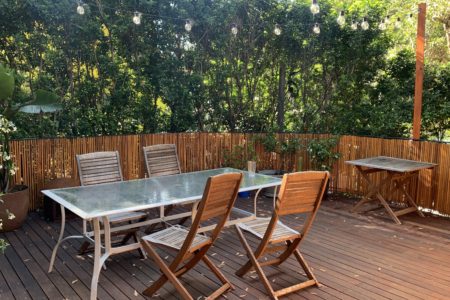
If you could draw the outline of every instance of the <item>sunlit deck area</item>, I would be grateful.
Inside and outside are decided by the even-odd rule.
[[[321,288],[312,287],[289,295],[284,299],[448,299],[450,292],[450,262],[448,258],[450,251],[450,222],[432,217],[416,218],[412,215],[403,219],[404,225],[396,225],[391,221],[380,216],[353,214],[348,212],[353,200],[324,200],[309,235],[300,248],[321,284]],[[59,224],[44,221],[38,213],[31,213],[22,229],[0,235],[6,237],[11,246],[7,248],[5,255],[0,255],[0,299],[89,299],[93,260],[92,255],[78,256],[77,251],[80,246],[79,240],[71,240],[63,245],[58,255],[53,273],[47,273],[51,251],[55,244],[59,231]],[[150,259],[142,260],[136,251],[111,257],[107,264],[107,269],[101,271],[98,294],[99,299],[143,299],[141,292],[159,276],[159,271]],[[223,296],[229,299],[262,299],[267,298],[264,288],[255,273],[240,278],[233,274],[246,260],[245,253],[233,228],[226,228],[209,253],[213,261],[232,282],[236,288]],[[204,265],[200,264],[182,278],[195,298],[211,293],[218,286],[218,282]],[[277,288],[290,285],[305,278],[293,257],[278,268],[268,268],[272,284]],[[170,284],[166,284],[155,299],[179,299],[179,295]],[[272,200],[263,198],[258,201],[260,214],[269,214]],[[82,228],[79,219],[71,219],[65,232],[76,234]],[[285,220],[287,225],[294,227],[299,217],[295,216]],[[240,199],[238,206],[246,206],[248,201]],[[168,252],[163,258],[171,260]],[[251,246],[255,247],[256,243],[253,239]]]

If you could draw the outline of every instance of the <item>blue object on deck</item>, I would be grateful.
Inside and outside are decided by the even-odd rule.
[[[244,191],[246,192],[239,192],[238,195],[239,198],[250,198],[250,192],[248,191]]]

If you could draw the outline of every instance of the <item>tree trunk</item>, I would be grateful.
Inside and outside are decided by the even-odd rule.
[[[286,64],[283,62],[280,63],[279,74],[278,90],[277,109],[277,124],[278,128],[280,131],[284,131],[285,126],[284,125],[285,117],[284,119],[285,111],[285,97],[286,75]]]
[[[450,26],[448,26],[445,22],[443,25],[445,34],[446,36],[448,51],[449,55],[450,53]]]

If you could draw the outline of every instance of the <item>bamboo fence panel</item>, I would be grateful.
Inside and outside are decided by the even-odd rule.
[[[142,150],[143,146],[166,143],[176,144],[182,171],[188,172],[221,167],[224,161],[224,149],[232,150],[236,145],[254,144],[258,160],[257,166],[259,170],[266,169],[289,169],[295,171],[311,169],[311,162],[306,147],[312,139],[328,138],[332,135],[302,134],[276,134],[279,140],[297,138],[302,146],[296,155],[282,156],[278,153],[266,153],[263,146],[256,138],[261,134],[223,133],[163,133],[155,134],[45,139],[16,140],[11,142],[11,150],[19,169],[13,179],[13,183],[24,183],[30,187],[30,209],[34,210],[42,205],[42,196],[40,192],[46,182],[56,178],[79,178],[75,158],[77,154],[99,151],[119,151],[124,176],[127,180],[146,177]],[[450,196],[448,192],[450,188],[450,145],[433,142],[425,142],[352,136],[340,136],[337,150],[341,153],[341,157],[334,165],[331,185],[332,189],[352,194],[361,195],[367,191],[367,185],[352,166],[344,163],[349,160],[382,155],[435,163],[439,165],[435,169],[421,171],[418,179],[410,182],[408,189],[421,207],[450,215]],[[389,199],[398,202],[404,202],[403,196],[395,192]],[[384,174],[374,174],[374,179],[377,183]],[[381,193],[386,196],[388,186]]]

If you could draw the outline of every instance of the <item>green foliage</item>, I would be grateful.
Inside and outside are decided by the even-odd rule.
[[[294,162],[298,151],[301,147],[301,140],[294,138],[288,138],[281,140],[279,140],[274,132],[270,132],[268,133],[255,136],[255,143],[261,143],[263,146],[265,152],[269,153],[273,152],[279,154],[282,162],[281,170],[292,171],[294,167]]]
[[[14,91],[14,85],[15,87],[14,79],[14,75],[11,70],[10,70],[6,68],[1,64],[0,65],[0,100],[11,98]]]
[[[51,92],[38,89],[34,98],[32,96],[24,97],[21,95],[14,97],[14,92],[16,88],[16,82],[14,72],[0,63],[0,150],[0,192],[4,193],[8,192],[10,177],[14,175],[17,169],[13,161],[13,158],[10,152],[9,143],[11,136],[18,130],[14,122],[18,113],[22,108],[25,112],[34,113],[39,113],[47,111],[55,111],[61,108],[57,101],[57,96]],[[22,99],[26,99],[25,103]]]
[[[256,153],[255,147],[253,143],[247,143],[244,145],[235,145],[231,151],[228,149],[224,149],[223,159],[222,166],[225,167],[229,167],[243,170],[247,168],[247,161],[253,161],[257,162],[258,159]]]
[[[4,252],[9,244],[3,239],[0,239],[0,254],[4,254]]]
[[[131,2],[108,0],[86,2],[84,16],[76,15],[76,1],[0,1],[0,58],[0,62],[15,70],[15,104],[28,103],[30,93],[37,96],[39,89],[54,92],[62,101],[63,111],[52,118],[23,114],[13,119],[19,128],[16,137],[73,136],[189,131],[222,131],[263,132],[278,125],[278,131],[317,132],[393,136],[408,136],[411,120],[413,77],[410,52],[415,26],[404,21],[402,30],[396,32],[392,27],[384,32],[377,29],[377,21],[391,11],[396,11],[392,18],[409,15],[417,3],[410,1],[391,1],[383,0],[346,2],[331,0],[320,1],[321,13],[313,18],[309,9],[310,1],[240,0],[195,1],[183,0],[169,2],[164,0]],[[433,62],[441,64],[445,61],[445,32],[442,28],[448,18],[445,2],[438,0],[439,8],[432,6],[429,11],[438,13],[439,20],[428,21],[434,39],[426,44]],[[371,24],[369,30],[350,30],[349,22],[367,15]],[[137,26],[131,22],[130,14],[136,9],[144,13],[141,25]],[[340,9],[346,10],[347,25],[342,28],[335,21]],[[188,32],[183,28],[187,18],[194,20],[192,31]],[[435,135],[432,122],[423,122],[430,136]],[[321,32],[318,36],[311,31],[314,22],[320,23]],[[230,23],[237,23],[239,33],[235,36],[230,33]],[[281,24],[282,34],[277,36],[272,33],[275,23]],[[437,98],[428,103],[424,97],[424,112],[429,104],[442,100]],[[444,94],[434,84],[432,95]],[[43,110],[40,106],[28,107],[28,111]],[[440,121],[440,126],[448,129],[448,125]]]
[[[425,130],[425,137],[436,139],[442,141],[447,136],[449,136],[448,132],[450,128],[450,62],[445,65],[439,66],[432,68],[427,68],[427,76],[424,83],[425,88],[424,91],[424,98],[427,102],[423,110],[423,123]]]
[[[264,151],[268,153],[273,152],[277,152],[279,147],[279,143],[275,133],[274,132],[270,132],[264,135],[260,135],[256,137],[256,141],[261,143],[263,145]]]
[[[341,154],[335,151],[335,149],[338,143],[338,138],[325,138],[323,139],[317,139],[311,140],[307,147],[307,151],[309,155],[312,165],[313,170],[328,171],[332,171],[333,164],[336,160],[340,158]]]

